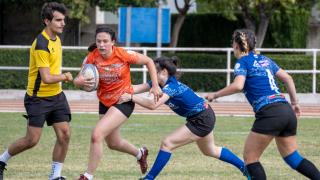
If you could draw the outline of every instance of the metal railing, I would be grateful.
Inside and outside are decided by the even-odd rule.
[[[233,73],[233,70],[231,66],[231,54],[233,50],[232,48],[171,48],[159,47],[161,48],[153,47],[125,47],[123,48],[138,51],[142,51],[143,55],[148,55],[148,52],[158,51],[158,50],[162,51],[187,52],[225,52],[227,57],[226,68],[224,69],[214,69],[186,68],[182,68],[178,70],[182,72],[211,73],[226,73],[226,84],[229,85],[231,81],[231,73]],[[294,53],[294,52],[301,53],[312,53],[312,69],[308,70],[292,70],[286,69],[287,73],[298,74],[312,74],[312,93],[316,95],[317,74],[320,74],[320,70],[317,70],[317,53],[320,52],[320,49],[303,49],[271,48],[258,48],[255,50],[262,52],[281,52],[281,53],[285,52]],[[143,80],[144,84],[147,80],[147,69],[145,65],[141,68],[131,68],[131,71],[136,72],[142,72]],[[8,66],[0,66],[0,70],[28,70],[28,67]],[[31,46],[1,46],[0,44],[0,49],[27,49]],[[74,50],[87,50],[87,47],[81,46],[63,46],[63,49]],[[78,67],[62,67],[62,70],[69,71],[78,71],[81,69]]]

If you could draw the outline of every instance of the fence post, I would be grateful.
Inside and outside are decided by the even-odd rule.
[[[143,65],[143,83],[146,83],[147,81],[147,70],[146,65]],[[143,53],[146,57],[147,55],[147,50],[145,47],[143,50]]]
[[[313,69],[312,76],[313,74],[312,83],[312,93],[315,94],[316,94],[316,89],[317,85],[316,83],[317,71],[316,73],[317,69],[317,50],[315,49],[313,49]]]
[[[231,73],[231,49],[228,49],[227,52],[227,78],[226,82],[227,86],[230,85]]]

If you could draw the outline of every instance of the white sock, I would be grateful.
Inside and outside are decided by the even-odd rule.
[[[141,153],[144,152],[140,149],[138,149],[139,151],[137,155],[136,154],[136,159],[139,160],[140,160],[143,154]]]
[[[51,172],[49,176],[49,180],[51,180],[58,177],[61,177],[61,173],[63,165],[63,163],[58,162],[54,162],[53,161],[52,166]]]
[[[1,161],[7,164],[8,161],[12,156],[8,153],[8,149],[6,149],[6,150],[0,157],[0,161]]]
[[[93,175],[90,174],[86,172],[85,171],[84,175],[87,179],[88,177],[88,180],[93,180]]]

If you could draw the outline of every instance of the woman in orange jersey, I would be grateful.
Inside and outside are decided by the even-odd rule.
[[[96,44],[97,48],[94,49],[88,54],[84,64],[94,64],[97,68],[99,72],[99,86],[97,90],[97,94],[99,101],[99,110],[100,120],[96,125],[92,132],[88,166],[86,172],[80,176],[79,180],[91,180],[96,169],[102,157],[103,151],[103,141],[105,141],[110,149],[130,154],[136,157],[141,169],[142,174],[147,171],[147,160],[148,150],[144,147],[139,149],[120,136],[120,126],[126,121],[133,111],[135,105],[132,101],[121,104],[117,104],[120,96],[125,93],[133,94],[133,89],[131,84],[130,69],[130,64],[135,64],[146,65],[149,71],[151,79],[153,83],[150,92],[155,95],[155,101],[157,101],[162,94],[162,92],[158,84],[156,70],[153,61],[149,57],[133,51],[127,51],[114,45],[116,40],[115,36],[115,32],[108,28],[104,27],[100,27],[96,29]],[[74,82],[75,85],[79,87],[84,86],[91,86],[94,84],[89,80],[85,80],[82,76],[78,75]]]

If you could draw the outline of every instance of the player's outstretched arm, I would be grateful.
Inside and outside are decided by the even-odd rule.
[[[132,85],[134,92],[134,94],[137,94],[149,91],[150,89],[150,87],[148,83],[143,83],[145,84]]]
[[[243,89],[245,81],[245,76],[239,75],[237,76],[236,76],[233,82],[228,86],[212,94],[209,94],[204,97],[209,101],[211,101],[217,98],[229,95],[240,92]]]
[[[155,66],[155,65],[152,59],[147,56],[143,55],[144,54],[137,53],[139,58],[137,64],[146,65],[149,72],[150,77],[152,82],[152,87],[150,89],[149,93],[154,95],[154,101],[157,102],[160,98],[162,95],[162,91],[159,85],[157,78],[157,72]]]
[[[133,95],[126,93],[120,97],[118,104],[119,103],[127,102],[129,101],[133,101],[133,102],[138,104],[143,107],[148,109],[153,110],[157,109],[160,105],[164,104],[170,97],[166,94],[164,93],[162,97],[159,99],[160,100],[156,102],[155,103],[153,98],[149,96],[147,97],[141,95],[137,95],[133,94]]]

